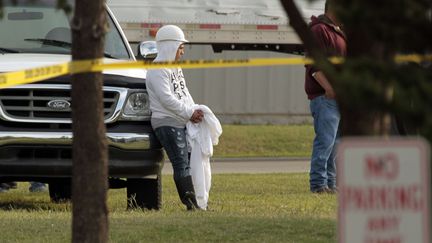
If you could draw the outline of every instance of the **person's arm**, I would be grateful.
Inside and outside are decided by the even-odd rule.
[[[335,99],[335,95],[336,96],[333,88],[328,80],[322,71],[317,71],[312,74],[312,75],[317,82],[318,82],[325,91],[325,97],[329,99]]]
[[[331,99],[335,99],[335,93],[333,88],[328,80],[322,71],[317,68],[316,66],[312,66],[310,74],[312,74],[312,76],[320,85],[325,91],[325,97]],[[328,37],[325,31],[325,27],[322,25],[315,25],[311,30],[312,33],[314,37],[317,42],[318,46],[322,49],[324,53],[328,53],[328,49],[329,45],[328,41]]]

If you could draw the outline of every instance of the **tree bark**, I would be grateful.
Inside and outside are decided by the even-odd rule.
[[[358,107],[353,108],[350,103],[351,95],[346,93],[344,98],[340,99],[339,106],[342,118],[341,123],[341,131],[343,135],[358,136],[366,135],[373,136],[388,136],[391,129],[391,115],[384,111],[383,107],[389,106],[393,99],[392,92],[393,88],[379,78],[377,73],[374,78],[362,81],[363,86],[373,83],[378,83],[380,87],[380,94],[378,95],[381,99],[381,103],[370,105],[366,100]],[[374,35],[368,29],[368,25],[361,21],[352,21],[344,26],[344,30],[348,40],[346,60],[359,60],[365,57],[374,61],[380,61],[383,63],[391,63],[395,53],[386,47],[386,43],[379,42]],[[351,90],[349,80],[341,80],[338,89],[344,92],[344,90]],[[342,2],[344,0],[334,0],[334,4],[343,8],[345,7]],[[372,2],[375,0],[363,0],[363,9],[367,9],[367,2]],[[353,67],[349,67],[352,75],[356,75],[356,71]],[[378,8],[374,11],[380,11]]]
[[[107,197],[108,181],[106,129],[104,123],[103,88],[103,77],[101,73],[84,73],[73,75],[72,90],[73,138],[73,168],[72,191],[73,221],[72,226],[72,242],[108,242],[108,222]],[[74,60],[93,59],[103,57],[104,47],[104,38],[106,26],[105,0],[76,0],[74,17],[71,24],[73,41],[72,56]]]
[[[281,0],[281,3],[284,9],[287,14],[289,19],[289,23],[294,29],[301,40],[310,57],[312,57],[315,61],[324,62],[328,62],[322,51],[318,46],[311,32],[308,27],[307,23],[304,21],[302,16],[293,0]]]

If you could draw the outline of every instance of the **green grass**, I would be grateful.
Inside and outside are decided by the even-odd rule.
[[[218,158],[229,157],[310,157],[312,146],[312,141],[314,136],[313,125],[223,125],[223,133],[220,138],[219,145],[215,147],[214,153],[214,157]]]
[[[163,209],[159,211],[126,211],[125,189],[110,190],[109,194],[110,228],[110,242],[334,242],[336,238],[336,197],[332,195],[316,195],[308,192],[308,174],[301,174],[214,174],[209,206],[212,211],[202,212],[186,212],[179,200],[171,176],[163,176]],[[61,242],[70,241],[71,235],[71,204],[54,204],[49,201],[48,193],[31,193],[27,191],[28,183],[19,183],[19,188],[0,195],[0,242]]]

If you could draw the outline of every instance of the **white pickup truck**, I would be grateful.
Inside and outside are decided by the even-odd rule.
[[[45,81],[0,90],[0,182],[15,181],[39,181],[49,184],[49,191],[51,199],[56,202],[71,198],[72,145],[71,116],[71,102],[80,102],[71,100],[70,94],[71,86],[71,75],[67,75]],[[150,122],[150,114],[145,83],[146,70],[117,70],[104,72],[104,110],[109,146],[109,181],[112,188],[127,186],[128,205],[152,209],[159,209],[161,205],[161,180],[160,175],[163,162],[163,155],[161,147],[153,133]],[[41,1],[21,0],[15,1],[3,0],[3,14],[0,18],[0,63],[0,72],[7,72],[29,68],[67,62],[71,60],[71,37],[70,24],[73,13],[57,8],[57,0],[47,0]],[[114,16],[107,6],[109,31],[106,35],[105,53],[106,61],[127,60],[136,60],[128,42]],[[68,5],[73,8],[75,1],[69,0]]]

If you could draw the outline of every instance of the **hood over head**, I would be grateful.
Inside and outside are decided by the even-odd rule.
[[[179,41],[169,40],[167,41],[159,41],[156,43],[158,52],[156,59],[153,61],[157,62],[170,61],[175,61],[176,54],[179,47],[183,42]]]
[[[309,24],[310,28],[311,27],[317,24],[322,23],[326,24],[330,26],[335,26],[335,24],[324,14],[317,16],[311,16],[311,22]]]
[[[318,16],[311,16],[311,21],[309,24],[309,28],[313,27],[313,26],[321,23],[326,25],[328,26],[341,35],[346,39],[346,36],[342,29],[338,26],[328,17],[324,14]]]

